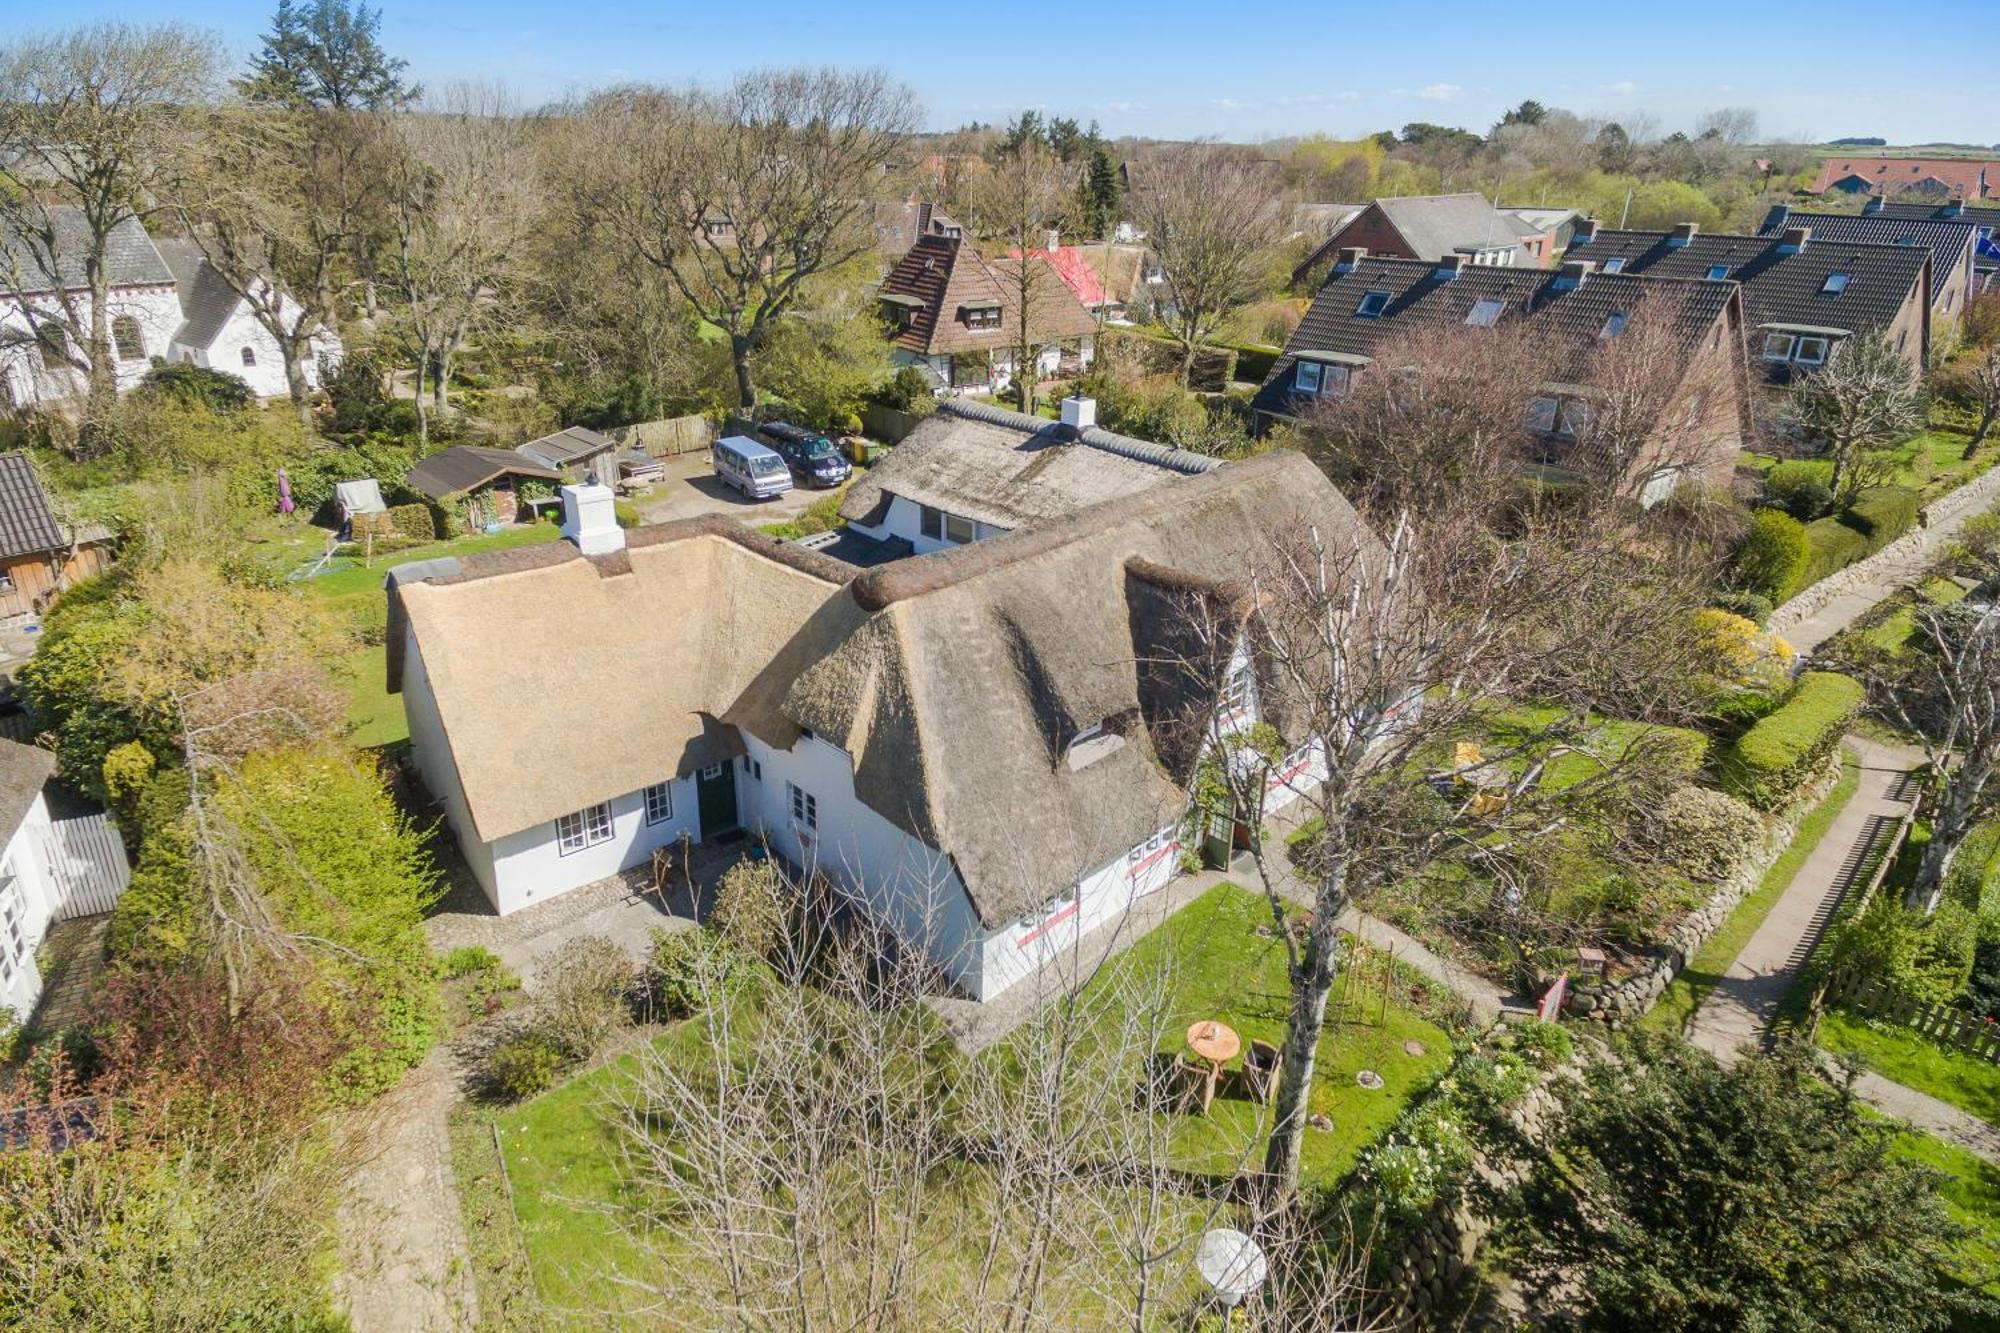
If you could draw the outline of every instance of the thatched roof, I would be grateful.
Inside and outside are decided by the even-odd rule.
[[[1215,469],[1218,460],[1095,428],[1078,432],[1053,421],[984,404],[954,401],[943,404],[849,490],[840,511],[849,521],[877,522],[891,495],[1001,527],[1014,528],[1066,517],[1088,506],[1146,491],[1163,483]]]
[[[18,827],[55,771],[55,758],[51,752],[5,739],[0,739],[0,839],[10,836]]]
[[[565,542],[462,559],[456,574],[398,583],[392,590],[391,638],[399,643],[402,616],[414,635],[478,835],[487,842],[734,755],[741,748],[732,728],[742,726],[778,748],[788,748],[798,733],[777,706],[792,677],[843,637],[859,617],[850,603],[830,598],[853,568],[769,539],[731,520],[711,517],[632,531],[626,552],[592,561]],[[392,663],[391,690],[401,685],[401,661]],[[607,706],[620,693],[627,706]]]
[[[1185,727],[1191,702],[1184,679],[1162,665],[1183,655],[1173,611],[1180,597],[1222,595],[1250,555],[1305,518],[1372,544],[1351,507],[1314,465],[1296,453],[1278,452],[1086,509],[1068,519],[883,567],[858,578],[844,595],[870,618],[830,654],[798,677],[783,704],[788,716],[852,754],[858,796],[874,810],[953,859],[984,924],[1003,926],[1156,831],[1184,808],[1194,752]],[[1094,724],[1125,742],[1080,768],[1067,762],[1070,739]]]

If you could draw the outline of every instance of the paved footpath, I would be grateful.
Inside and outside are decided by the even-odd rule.
[[[1790,885],[1697,1011],[1686,1034],[1689,1041],[1727,1062],[1768,1043],[1778,1008],[1841,900],[1861,874],[1883,821],[1894,822],[1909,807],[1901,792],[1906,775],[1922,763],[1922,754],[1911,747],[1890,746],[1852,735],[1846,741],[1862,764],[1856,792],[1799,868]],[[2000,1128],[1937,1098],[1865,1070],[1855,1078],[1855,1094],[1877,1110],[1969,1150],[1991,1162],[2000,1163]]]

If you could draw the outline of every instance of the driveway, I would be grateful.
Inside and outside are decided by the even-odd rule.
[[[830,492],[800,487],[772,499],[751,502],[715,477],[706,452],[687,454],[665,460],[667,476],[649,495],[635,498],[635,503],[648,524],[712,514],[725,514],[756,526],[784,522]]]

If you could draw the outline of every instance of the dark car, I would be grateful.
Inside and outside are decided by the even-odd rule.
[[[825,434],[786,423],[765,423],[758,430],[786,462],[791,471],[804,485],[826,488],[837,487],[849,479],[853,468]]]

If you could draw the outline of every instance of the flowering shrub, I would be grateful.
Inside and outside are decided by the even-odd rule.
[[[1460,1109],[1448,1095],[1430,1100],[1402,1121],[1385,1139],[1364,1152],[1358,1165],[1359,1180],[1384,1220],[1392,1224],[1413,1225],[1421,1221],[1456,1182],[1472,1159],[1472,1145]],[[1439,1085],[1442,1091],[1451,1081],[1448,1077]]]

